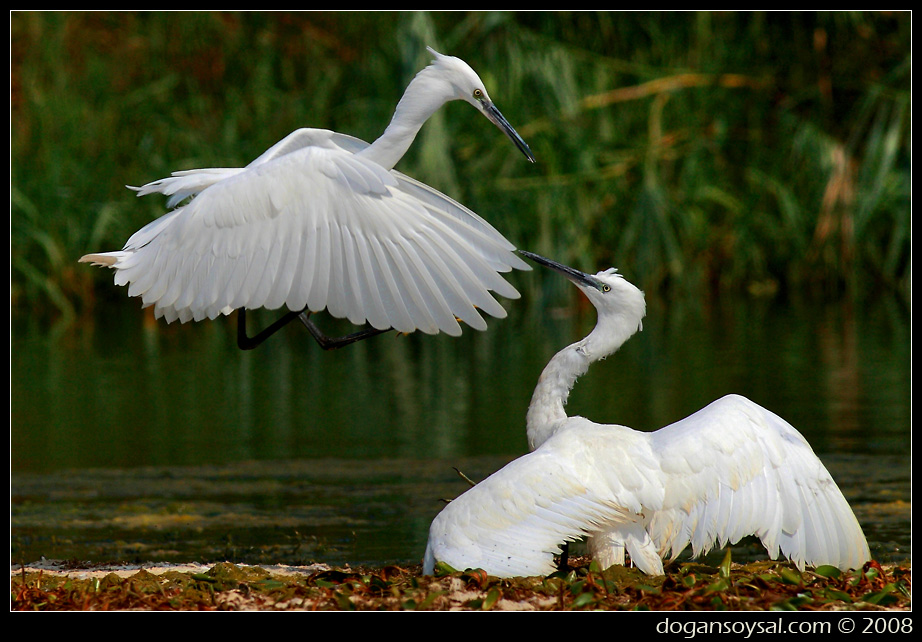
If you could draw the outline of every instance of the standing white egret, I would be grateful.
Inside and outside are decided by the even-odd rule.
[[[458,569],[480,568],[497,577],[547,575],[555,570],[553,557],[560,544],[587,536],[589,552],[603,568],[624,563],[625,549],[636,566],[648,574],[663,574],[663,557],[675,558],[689,543],[695,556],[750,535],[757,535],[773,559],[780,552],[798,566],[828,564],[844,569],[860,567],[871,558],[864,534],[842,493],[800,432],[776,415],[738,394],[723,397],[687,418],[653,432],[639,432],[623,426],[598,424],[581,417],[567,417],[564,407],[571,388],[591,363],[613,353],[640,328],[645,311],[644,294],[612,269],[590,275],[529,253],[521,253],[564,274],[585,293],[598,311],[597,325],[588,336],[557,353],[542,372],[527,414],[527,437],[532,452],[517,459],[450,502],[431,523],[423,570],[431,575],[438,560]]]
[[[493,104],[481,79],[464,61],[429,49],[435,59],[411,80],[385,132],[371,145],[350,136],[322,129],[298,129],[243,168],[215,168],[180,171],[136,189],[139,196],[156,193],[167,195],[169,208],[195,197],[134,233],[122,250],[85,255],[79,261],[114,268],[116,285],[129,285],[128,296],[137,296],[168,322],[211,319],[239,308],[238,344],[251,349],[288,321],[299,317],[320,341],[320,335],[307,316],[324,308],[333,316],[372,327],[350,336],[347,342],[393,328],[401,332],[461,334],[458,318],[477,330],[487,328],[479,310],[501,319],[507,313],[489,292],[516,299],[520,295],[500,274],[514,269],[531,269],[514,252],[514,246],[481,217],[447,196],[394,170],[425,121],[447,101],[466,100],[499,127],[533,163],[531,150]],[[245,309],[284,307],[291,311],[253,339],[246,336]]]

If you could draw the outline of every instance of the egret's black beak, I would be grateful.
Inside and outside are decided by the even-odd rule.
[[[594,276],[528,251],[519,249],[519,253],[539,264],[550,268],[562,274],[575,284],[591,287],[598,290],[602,290],[603,284]]]
[[[483,99],[482,104],[484,112],[487,118],[503,131],[516,146],[526,157],[529,161],[534,163],[535,159],[529,147],[521,137],[508,122],[492,102]]]

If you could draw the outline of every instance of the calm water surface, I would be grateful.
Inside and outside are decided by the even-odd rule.
[[[237,561],[254,563],[409,564],[421,559],[428,525],[445,499],[466,489],[455,468],[478,480],[525,452],[524,415],[537,377],[552,353],[589,332],[595,317],[558,291],[533,308],[517,301],[506,320],[491,320],[489,332],[468,331],[460,338],[386,334],[339,351],[322,352],[303,329],[292,326],[255,351],[241,352],[235,347],[233,319],[171,327],[144,317],[134,300],[122,300],[100,312],[90,332],[85,324],[54,339],[14,318],[11,361],[11,428],[12,560],[55,559],[165,561]],[[741,393],[783,416],[806,436],[849,498],[879,560],[910,558],[911,383],[909,314],[899,303],[887,300],[856,308],[743,299],[703,306],[650,301],[643,331],[578,381],[567,412],[648,431],[680,419],[726,393]],[[331,332],[352,329],[328,318],[318,319]]]

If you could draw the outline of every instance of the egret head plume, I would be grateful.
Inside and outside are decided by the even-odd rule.
[[[490,98],[484,83],[476,72],[465,62],[459,58],[441,54],[430,47],[426,47],[434,56],[431,67],[438,69],[450,84],[454,93],[454,99],[464,100],[478,109],[505,134],[526,157],[531,163],[536,161],[529,147],[521,137],[505,118]]]

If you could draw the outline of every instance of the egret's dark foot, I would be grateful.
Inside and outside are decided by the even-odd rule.
[[[250,350],[256,348],[277,331],[295,319],[299,319],[310,332],[322,349],[327,350],[336,349],[388,331],[389,329],[380,330],[375,328],[368,328],[337,338],[331,338],[327,336],[309,319],[311,312],[307,310],[288,312],[253,337],[247,336],[246,319],[246,310],[242,308],[237,310],[238,327],[237,332],[237,343],[239,348],[243,350]]]
[[[241,308],[237,310],[237,341],[238,347],[242,350],[250,350],[256,348],[277,331],[299,316],[302,312],[288,312],[269,326],[251,338],[247,334],[246,308]]]
[[[305,310],[298,314],[298,317],[302,323],[310,332],[322,349],[327,350],[337,349],[364,339],[372,337],[390,331],[390,328],[386,329],[379,329],[371,327],[337,338],[331,338],[325,335],[309,318],[311,313]]]
[[[558,571],[565,572],[569,569],[569,542],[564,542],[561,547],[561,552],[559,556],[558,563]]]

